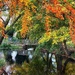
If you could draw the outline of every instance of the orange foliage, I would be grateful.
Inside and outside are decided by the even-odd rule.
[[[3,36],[5,36],[5,30],[4,25],[0,19],[0,34]]]
[[[66,2],[66,6],[62,6],[58,1],[59,0],[51,0],[51,3],[53,4],[48,4],[46,7],[47,12],[48,10],[56,16],[54,17],[60,18],[58,19],[64,20],[64,16],[62,15],[65,15],[68,20],[69,18],[69,22],[70,28],[69,27],[70,30],[70,35],[73,42],[75,45],[75,9],[66,1],[68,0],[64,0],[62,1]],[[48,29],[48,25],[46,25],[46,31]]]
[[[30,1],[31,0],[19,0],[22,4],[23,2],[25,6],[29,6],[28,5]]]
[[[50,33],[50,16],[46,15],[45,20],[45,28],[47,35],[49,31]]]
[[[54,14],[55,17],[61,20],[64,20],[64,16],[63,15],[67,16],[65,17],[69,19],[70,30],[70,34],[73,42],[75,43],[75,9],[66,1],[68,0],[63,0],[63,2],[66,2],[65,6],[61,5],[59,2],[59,0],[50,0],[50,4],[46,2],[45,4],[45,0],[43,2],[43,6],[41,7],[46,8],[46,12],[47,10],[49,14],[49,12]],[[20,10],[24,8],[25,12],[25,13],[22,19],[22,23],[21,36],[24,37],[25,37],[25,36],[29,29],[29,27],[31,24],[30,25],[31,21],[31,15],[32,17],[29,7],[27,5],[29,4],[30,0],[3,0],[5,4],[9,7],[10,11],[9,9],[10,13],[10,17],[11,16],[15,13],[15,15],[18,11],[22,11]],[[50,30],[50,16],[47,16],[46,14],[45,21],[45,28],[46,32],[49,32]],[[5,28],[4,30],[4,26],[1,20],[0,23],[0,27],[1,33],[4,37],[5,34],[4,33]],[[32,6],[31,8],[34,14],[35,12],[36,14],[36,8],[32,3],[31,7]],[[4,7],[3,6],[2,0],[0,0],[0,8]],[[38,19],[41,19],[42,15],[41,17],[41,14],[36,16]]]
[[[71,15],[75,16],[75,9],[69,4],[66,5],[67,9],[71,12]]]
[[[29,4],[30,0],[0,0],[0,8],[3,7],[3,3],[10,9],[9,12],[10,17],[12,17],[15,13],[15,15],[19,13],[17,12],[22,12],[20,11],[25,10],[25,13],[22,19],[22,25],[21,34],[23,38],[28,30],[28,26],[30,22],[30,17],[31,15],[29,10],[25,9],[25,7],[28,8],[27,5]],[[1,31],[0,32],[2,35],[2,36],[6,35],[4,33],[4,28],[2,22],[0,20],[0,27]]]
[[[70,35],[73,43],[75,44],[75,16],[74,19],[71,17],[69,17],[70,21],[69,23],[70,27],[69,26],[70,31]]]
[[[67,2],[67,0],[62,0],[65,2]]]
[[[59,1],[57,0],[50,0],[54,5],[59,4]]]
[[[17,13],[17,11],[22,9],[24,5],[24,4],[19,1],[21,0],[3,0],[6,5],[7,5],[10,10],[9,11],[11,17],[12,15]],[[1,1],[1,3],[2,3],[2,2]],[[2,6],[2,5],[1,4],[1,6]],[[17,10],[16,11],[16,9],[17,9]]]
[[[1,30],[5,30],[4,27],[4,25],[0,19],[0,28]]]
[[[53,5],[49,5],[47,6],[47,10],[48,10],[54,14],[56,15],[54,16],[62,20],[64,19],[63,14],[66,14],[67,13],[67,9],[64,7],[60,5],[56,5],[52,6]]]
[[[1,0],[0,3],[0,9],[3,5],[3,4]]]
[[[29,29],[29,26],[31,22],[31,17],[30,19],[31,15],[31,14],[29,10],[28,9],[24,9],[26,10],[24,15],[22,19],[22,27],[21,32],[21,36],[24,38]]]
[[[71,5],[67,5],[67,9],[69,10],[70,14],[68,17],[69,18],[69,22],[70,28],[69,27],[70,31],[70,35],[73,43],[75,44],[75,10]]]

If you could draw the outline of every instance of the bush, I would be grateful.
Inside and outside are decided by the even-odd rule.
[[[69,62],[66,67],[65,74],[66,75],[75,75],[75,63]]]
[[[0,61],[0,68],[4,66],[5,65],[5,61],[4,58],[1,58]]]
[[[44,75],[44,62],[42,62],[42,60],[38,57],[36,57],[29,63],[24,62],[22,66],[17,65],[12,69],[16,71],[15,72],[13,75]]]
[[[10,50],[11,50],[11,45],[9,44],[3,43],[5,44],[0,45],[1,52],[2,50],[4,54],[5,56],[6,54],[6,52]]]
[[[56,75],[57,74],[52,72],[51,74],[49,70],[48,73],[49,74],[46,73],[45,68],[46,70],[46,65],[43,61],[39,56],[35,56],[31,62],[29,63],[24,62],[21,67],[21,65],[17,65],[12,69],[16,71],[12,74],[15,75]]]
[[[12,72],[14,73],[11,75],[28,75],[29,69],[29,64],[25,62],[24,62],[22,66],[20,65],[15,65],[12,70],[16,72]]]
[[[45,75],[44,69],[45,65],[45,64],[41,58],[37,56],[35,56],[31,62],[29,68],[29,75]]]
[[[11,46],[12,45],[8,44],[5,43],[1,45],[0,48],[3,48],[1,49],[6,51],[7,50],[11,50]]]

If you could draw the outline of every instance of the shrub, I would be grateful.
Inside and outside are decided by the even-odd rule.
[[[31,62],[29,63],[24,62],[21,67],[21,65],[17,65],[12,69],[16,71],[12,74],[15,75],[56,75],[57,74],[52,72],[51,74],[49,70],[48,73],[48,74],[45,72],[46,66],[46,65],[43,61],[39,56],[35,56]]]
[[[65,74],[66,75],[75,75],[75,63],[69,62],[66,67]]]
[[[40,57],[36,57],[29,63],[24,62],[22,66],[21,65],[17,65],[12,69],[15,70],[15,74],[14,72],[13,75],[44,75],[44,61],[43,63],[41,59],[38,58]]]
[[[0,68],[4,66],[5,65],[5,61],[4,58],[1,58],[0,61]]]
[[[45,64],[41,58],[37,56],[36,55],[30,63],[29,70],[29,75],[45,75],[44,69],[45,65]]]

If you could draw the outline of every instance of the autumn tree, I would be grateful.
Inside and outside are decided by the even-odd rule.
[[[4,37],[8,35],[6,35],[7,33],[7,27],[9,23],[12,28],[13,28],[16,22],[20,19],[22,19],[23,20],[25,17],[27,22],[28,20],[26,19],[29,18],[30,14],[29,16],[30,13],[28,13],[29,11],[28,5],[30,1],[26,0],[25,1],[19,0],[9,0],[11,1],[7,0],[0,0],[0,34],[1,32],[0,40],[0,44],[1,44]],[[25,27],[24,26],[23,24],[25,24],[25,21],[22,21],[22,26],[21,28],[25,28],[24,29],[18,31],[21,31],[21,35],[23,36],[25,36],[22,34],[25,34],[23,33],[27,31],[25,29],[26,25],[29,23],[26,23]],[[24,15],[23,19],[22,18],[23,14]],[[26,9],[26,13],[25,11]],[[4,15],[5,13],[5,17]],[[7,14],[6,15],[6,13],[7,13]],[[27,16],[27,14],[28,14],[28,15]],[[5,20],[5,18],[6,18],[6,19]],[[26,27],[26,29],[27,29],[27,28]]]
[[[74,28],[71,24],[73,23],[74,19],[74,7],[72,7],[72,5],[66,0],[60,1],[62,0],[57,1],[59,0],[54,1],[56,0],[47,1],[43,0],[45,1],[40,0],[42,1],[36,0],[38,1],[34,1],[26,0],[28,1],[18,0],[14,0],[16,1],[12,0],[8,1],[9,0],[1,0],[0,3],[0,12],[1,16],[0,19],[1,30],[2,34],[4,32],[6,35],[6,27],[8,24],[10,20],[11,19],[12,19],[11,26],[13,27],[14,25],[21,16],[22,22],[22,27],[21,27],[22,29],[20,31],[22,37],[26,37],[25,36],[28,31],[31,35],[29,36],[31,39],[31,36],[34,36],[35,35],[35,37],[33,37],[34,39],[38,39],[39,41],[39,44],[41,40],[39,40],[41,37],[47,34],[47,35],[52,34],[53,34],[53,31],[56,30],[56,31],[62,27],[64,28],[65,27],[69,27],[70,25],[70,31],[71,37],[74,43],[74,38],[73,36],[75,35],[72,35],[72,30],[75,30],[72,28]],[[6,20],[4,20],[3,16],[2,18],[3,14],[4,11],[7,11],[8,12]],[[53,43],[56,43],[64,40],[65,37],[63,38],[60,37],[60,41],[56,40],[57,42],[54,41]],[[35,32],[38,34],[34,35],[30,33],[32,32],[36,33]],[[32,30],[36,30],[34,29],[38,29],[40,30],[35,31]],[[49,38],[50,40],[51,35]],[[62,32],[63,34],[65,33],[63,32]],[[43,34],[42,35],[40,34],[42,33]],[[43,39],[42,43],[44,41]],[[37,4],[38,2],[38,6]],[[40,9],[41,7],[41,11]],[[29,29],[30,27],[30,31]],[[39,34],[40,31],[41,32],[41,33],[40,32]]]

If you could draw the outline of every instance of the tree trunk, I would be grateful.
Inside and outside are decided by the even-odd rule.
[[[56,56],[57,68],[58,75],[62,75],[62,56],[57,54]]]
[[[0,46],[2,42],[3,41],[4,37],[0,37]]]

